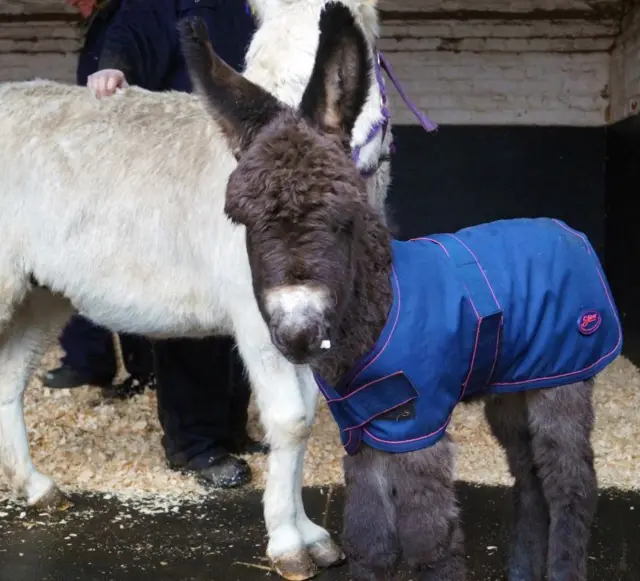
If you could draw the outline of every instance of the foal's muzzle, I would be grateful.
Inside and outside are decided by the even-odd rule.
[[[283,324],[270,324],[270,331],[272,340],[277,349],[291,362],[298,365],[307,364],[326,353],[330,345],[328,325],[321,319],[307,325],[303,328],[289,327]]]
[[[268,324],[272,341],[279,351],[290,361],[296,364],[305,364],[327,352],[331,345],[329,337],[330,328],[327,319],[327,315],[330,311],[327,288],[323,286],[310,284],[298,284],[270,289],[265,295],[265,302],[268,315]]]

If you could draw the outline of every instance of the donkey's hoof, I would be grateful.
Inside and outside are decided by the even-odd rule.
[[[326,538],[310,545],[307,548],[311,557],[317,566],[322,568],[326,568],[340,564],[346,560],[346,555],[338,545],[330,538]]]
[[[303,581],[312,578],[317,575],[319,571],[316,565],[306,550],[301,550],[294,553],[292,553],[273,559],[271,563],[272,567],[280,576],[289,581]]]
[[[34,508],[61,511],[66,511],[74,505],[69,498],[57,487],[53,486],[50,490],[34,503]]]

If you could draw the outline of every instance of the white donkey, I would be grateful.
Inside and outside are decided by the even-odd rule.
[[[271,449],[264,507],[268,539],[267,555],[278,572],[287,579],[306,579],[344,558],[328,532],[308,519],[301,498],[303,459],[316,408],[317,389],[309,367],[290,364],[273,345],[254,298],[243,227],[233,226],[223,213],[226,182],[237,161],[199,96],[175,92],[153,93],[132,86],[105,100],[97,100],[84,88],[39,80],[0,85],[0,467],[13,491],[32,505],[55,503],[64,498],[52,479],[39,472],[31,461],[21,396],[49,341],[56,336],[74,310],[116,332],[130,332],[154,337],[203,336],[217,333],[234,335],[249,375]],[[249,48],[245,76],[293,107],[298,105],[313,68],[318,39],[320,14],[327,0],[254,0],[252,7],[260,24]],[[352,144],[358,168],[370,175],[369,192],[376,205],[384,203],[388,182],[391,137],[382,81],[372,74],[365,108],[354,126]],[[374,0],[343,0],[363,30],[373,55],[379,28]]]

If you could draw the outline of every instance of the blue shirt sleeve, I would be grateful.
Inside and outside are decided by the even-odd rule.
[[[130,84],[134,84],[150,90],[158,90],[178,49],[176,0],[123,0],[119,10],[108,27],[99,63],[99,69],[110,68],[121,70]]]

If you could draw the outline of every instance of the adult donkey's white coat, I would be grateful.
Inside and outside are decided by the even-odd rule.
[[[55,483],[34,467],[30,455],[22,405],[22,393],[48,342],[56,336],[74,309],[109,329],[157,337],[202,336],[217,333],[234,335],[251,380],[271,449],[264,502],[268,541],[267,554],[280,574],[291,579],[305,579],[343,557],[327,532],[307,518],[301,499],[303,458],[317,403],[317,388],[308,367],[291,365],[274,347],[254,299],[243,228],[232,225],[223,212],[227,178],[237,163],[199,96],[173,92],[154,93],[133,87],[99,101],[84,88],[37,80],[0,85],[0,467],[14,491],[36,505],[61,499]],[[245,75],[292,107],[299,103],[312,71],[318,39],[318,20],[326,0],[253,0],[260,26],[249,48]],[[368,129],[381,119],[379,86],[372,75],[368,101],[354,129],[352,145],[366,144],[358,158],[362,169],[378,165],[378,159],[389,151],[390,131],[367,142]],[[354,14],[372,47],[378,34],[374,1],[342,0]],[[374,203],[383,204],[389,179],[389,161],[383,161],[368,183]]]

